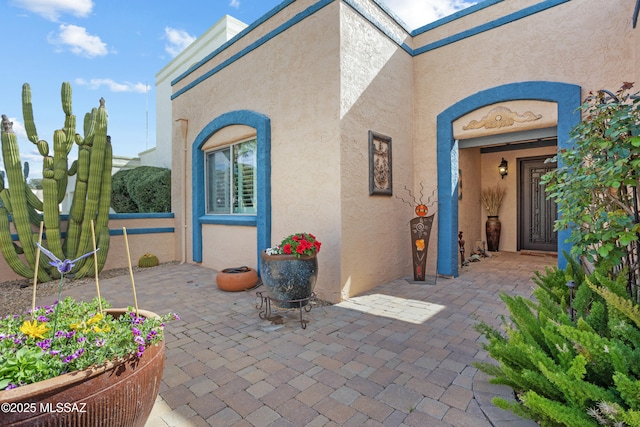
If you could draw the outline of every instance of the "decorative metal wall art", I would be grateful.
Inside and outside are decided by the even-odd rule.
[[[369,153],[369,187],[370,195],[383,195],[392,196],[392,141],[390,137],[371,131],[368,132]]]
[[[417,200],[410,190],[405,185],[404,189],[408,192],[414,203],[400,198],[404,202],[415,208],[415,212],[417,216],[410,221],[410,227],[413,267],[413,273],[414,281],[426,281],[426,264],[429,239],[435,212],[428,216],[429,208],[437,202],[431,200],[437,190],[435,188],[428,200],[429,207],[422,201],[424,187],[421,182],[420,200]]]

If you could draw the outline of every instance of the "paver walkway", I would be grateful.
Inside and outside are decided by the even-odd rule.
[[[157,268],[134,275],[139,306],[160,313],[176,311],[183,320],[169,324],[166,330],[167,355],[161,390],[147,426],[251,426],[258,427],[299,426],[323,427],[336,426],[536,426],[533,422],[520,419],[491,405],[490,399],[495,395],[512,396],[509,388],[492,385],[471,363],[489,358],[473,325],[481,320],[494,325],[500,324],[499,316],[508,313],[497,295],[502,291],[512,294],[529,295],[533,287],[532,272],[557,263],[554,257],[501,253],[465,267],[456,279],[439,278],[435,285],[416,285],[404,280],[396,280],[350,300],[331,306],[313,308],[306,316],[309,320],[308,328],[302,329],[295,313],[286,314],[283,325],[259,319],[255,292],[226,293],[216,288],[214,271],[188,264]],[[103,296],[116,306],[132,305],[131,286],[128,275],[99,282]],[[92,298],[95,289],[94,285],[84,285],[63,292],[78,298]]]

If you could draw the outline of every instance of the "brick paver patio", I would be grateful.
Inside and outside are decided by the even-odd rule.
[[[242,426],[267,427],[302,426],[322,427],[339,426],[536,426],[533,422],[520,419],[491,405],[490,399],[496,395],[511,396],[510,389],[492,385],[471,363],[488,359],[474,326],[480,319],[495,326],[506,309],[498,297],[500,290],[512,294],[529,295],[533,286],[532,272],[557,263],[554,257],[501,253],[465,267],[456,279],[439,278],[435,285],[416,285],[404,280],[396,280],[350,300],[331,306],[313,308],[305,317],[309,319],[307,329],[301,329],[297,312],[286,313],[282,325],[259,319],[255,292],[226,293],[216,288],[214,271],[188,264],[159,267],[134,275],[139,306],[160,313],[176,311],[183,319],[168,325],[166,332],[167,357],[160,394],[146,426]],[[99,281],[103,296],[116,306],[132,305],[130,278],[123,276]],[[96,288],[91,284],[76,287],[63,292],[78,298],[92,298]]]

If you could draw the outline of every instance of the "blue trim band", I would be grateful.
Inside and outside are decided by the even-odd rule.
[[[518,20],[567,2],[572,0],[547,0],[537,4],[478,26],[421,47],[414,50],[413,55],[415,56],[456,42],[513,22]]]
[[[494,5],[505,0],[486,0],[476,4],[464,9],[458,11],[452,14],[425,25],[416,29],[411,32],[411,36],[416,36],[431,30],[459,19],[483,9]]]
[[[202,224],[218,224],[225,225],[248,226],[257,226],[257,217],[254,215],[205,215],[197,219]]]
[[[202,129],[195,139],[192,146],[192,215],[193,237],[193,262],[202,262],[203,253],[202,232],[202,224],[219,224],[244,226],[251,225],[257,227],[257,257],[259,261],[259,253],[270,246],[271,240],[271,130],[270,119],[265,115],[249,110],[238,110],[223,114],[213,120]],[[257,137],[257,212],[256,216],[238,215],[214,215],[206,215],[205,194],[205,154],[202,148],[206,141],[214,134],[221,129],[233,125],[243,125],[255,128]]]
[[[437,118],[437,159],[438,181],[438,208],[440,213],[438,225],[438,273],[447,276],[458,276],[458,249],[457,245],[458,223],[458,185],[457,178],[458,148],[453,136],[453,122],[464,115],[479,108],[501,102],[516,100],[537,100],[557,103],[558,113],[558,150],[565,150],[571,146],[570,130],[581,121],[579,109],[581,102],[581,86],[565,83],[538,81],[507,84],[479,92],[460,101],[440,113]],[[572,245],[566,241],[570,235],[570,230],[560,230],[558,234],[558,267],[566,268],[567,261],[563,255],[564,250],[569,252]]]
[[[418,48],[413,49],[403,41],[398,39],[393,33],[352,0],[341,0],[357,12],[402,49],[413,57],[479,34],[507,24],[570,1],[572,0],[544,0],[537,4],[470,29],[450,36]],[[321,0],[311,6],[229,58],[171,95],[171,100],[178,97],[261,46],[278,35],[302,21],[336,0]],[[171,86],[175,85],[260,25],[291,4],[295,0],[286,0],[275,8],[224,44],[172,81]],[[411,32],[410,36],[415,36],[499,3],[505,0],[485,0],[485,1],[469,7]],[[406,31],[406,26],[383,5],[377,0],[373,0],[377,6]]]
[[[248,34],[252,31],[295,1],[296,0],[286,0],[272,9],[264,15],[236,35],[199,61],[173,80],[171,82],[172,86],[180,81],[196,70],[230,46]]]
[[[153,234],[168,233],[174,233],[175,229],[172,227],[160,227],[156,228],[127,228],[127,235]],[[110,236],[117,236],[125,234],[122,229],[110,229],[109,232]]]
[[[260,38],[239,52],[235,54],[181,89],[172,94],[171,99],[172,100],[196,86],[203,81],[207,79],[246,55],[269,41],[285,31],[326,6],[335,0],[322,0],[311,6],[302,12],[299,13],[289,20],[264,36]],[[185,73],[180,79],[187,77]]]
[[[147,234],[175,233],[175,228],[171,227],[151,227],[149,228],[127,228],[127,235],[131,235],[138,234],[136,235]],[[109,229],[109,236],[114,236],[123,235],[124,233],[122,229]],[[12,241],[19,241],[19,236],[16,234],[11,234]],[[60,234],[61,238],[66,238],[67,232],[61,232]],[[46,240],[46,233],[43,233],[43,240]]]

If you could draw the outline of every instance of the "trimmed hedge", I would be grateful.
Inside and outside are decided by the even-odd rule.
[[[112,182],[111,207],[118,213],[154,213],[171,211],[171,173],[170,169],[150,166],[141,166],[133,169],[119,171],[113,175]]]

